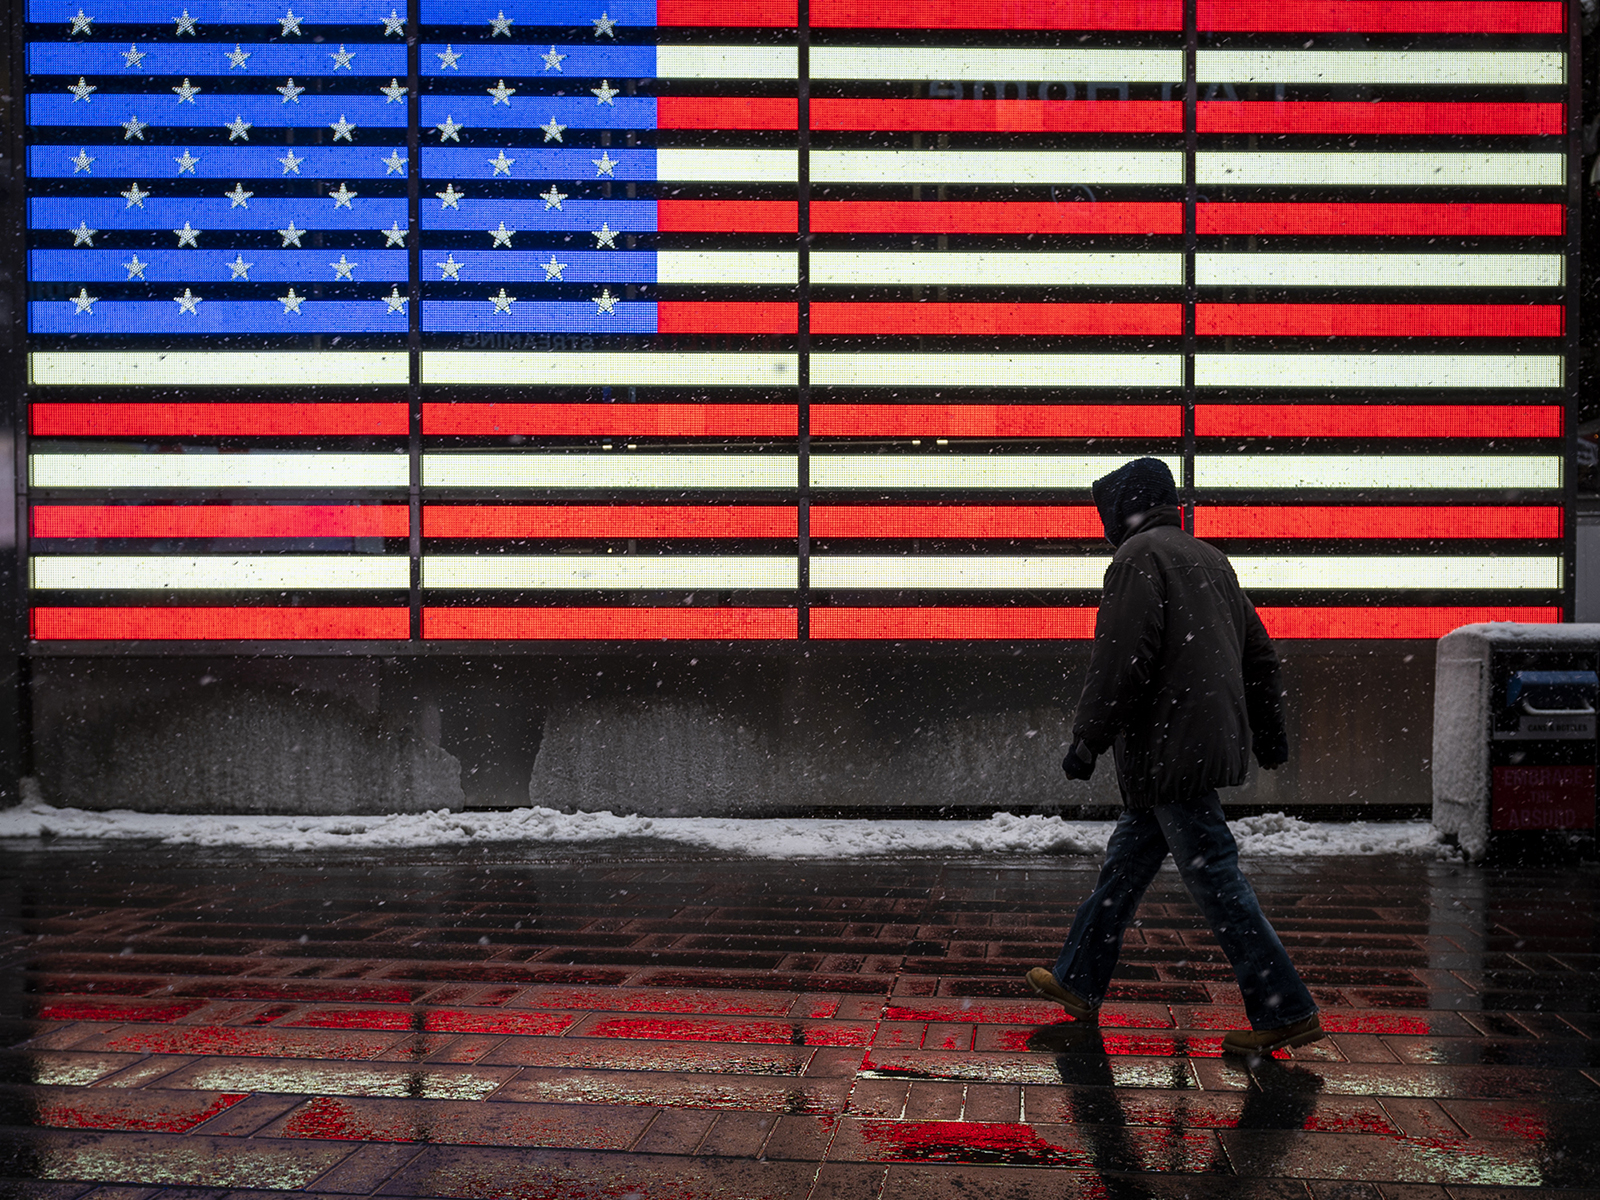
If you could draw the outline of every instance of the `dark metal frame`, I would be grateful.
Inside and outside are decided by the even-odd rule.
[[[0,669],[0,682],[12,677],[0,700],[0,802],[13,797],[17,778],[32,774],[31,693],[26,565],[28,561],[26,315],[27,281],[25,40],[25,0],[12,0],[7,7],[9,26],[6,99],[0,99],[0,122],[10,174],[3,184],[12,200],[0,237],[0,252],[14,268],[11,304],[13,330],[9,342],[0,346],[0,377],[12,395],[9,403],[0,403],[0,420],[11,433],[15,512],[14,547],[0,550],[0,587],[10,590],[0,621],[4,669]]]
[[[1582,68],[1582,14],[1579,0],[1569,0],[1567,7],[1567,35],[1568,88],[1567,103],[1567,219],[1565,256],[1566,262],[1567,319],[1565,356],[1566,426],[1564,443],[1563,502],[1565,517],[1563,528],[1566,571],[1563,605],[1563,620],[1574,621],[1576,609],[1577,563],[1576,455],[1579,395],[1580,350],[1579,333],[1581,278],[1581,237],[1583,192],[1582,163],[1583,89]]]
[[[26,308],[25,7],[24,0],[11,0],[9,52],[13,83],[11,104],[0,103],[0,118],[10,118],[12,221],[0,235],[0,251],[18,267],[13,289],[16,336],[0,353],[0,374],[12,384],[14,400],[4,413],[13,430],[16,480],[16,544],[14,561],[0,560],[0,579],[8,567],[14,572],[15,600],[4,617],[7,662],[16,663],[16,686],[5,702],[15,719],[0,711],[0,773],[28,773],[28,667],[33,658],[241,656],[394,657],[485,655],[714,654],[806,654],[820,645],[807,640],[806,605],[800,604],[800,636],[796,641],[708,642],[608,641],[426,642],[421,639],[421,382],[419,156],[421,2],[409,0],[407,29],[409,194],[408,214],[411,273],[409,320],[410,383],[409,388],[410,640],[366,642],[150,642],[56,643],[31,641],[27,627],[28,495]],[[1568,56],[1567,310],[1564,402],[1567,411],[1563,492],[1564,619],[1573,620],[1576,588],[1575,453],[1578,393],[1581,166],[1581,16],[1577,0],[1568,0]],[[1196,394],[1193,376],[1195,300],[1197,101],[1197,0],[1184,4],[1185,215],[1184,260],[1183,492],[1192,518]],[[810,344],[805,316],[809,308],[808,150],[809,146],[808,1],[798,0],[800,198],[798,328],[800,430],[798,439],[799,599],[809,587],[808,370]],[[1062,648],[1054,642],[828,642],[827,653],[850,658],[883,654],[940,657],[950,654],[1054,655]],[[1317,641],[1318,648],[1365,644]]]

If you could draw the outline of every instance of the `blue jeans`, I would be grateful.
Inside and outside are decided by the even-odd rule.
[[[1055,978],[1065,987],[1093,1005],[1103,1000],[1119,955],[1124,931],[1170,850],[1189,893],[1198,904],[1234,970],[1253,1029],[1277,1029],[1311,1017],[1318,1009],[1263,912],[1252,888],[1239,869],[1237,846],[1227,826],[1215,789],[1186,803],[1160,805],[1145,811],[1125,810],[1117,822],[1095,890],[1081,905],[1054,969]]]

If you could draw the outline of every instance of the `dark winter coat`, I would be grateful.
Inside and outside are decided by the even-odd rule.
[[[1143,514],[1124,535],[1105,577],[1089,671],[1076,716],[1073,735],[1098,755],[1113,745],[1124,802],[1134,810],[1196,798],[1213,788],[1243,783],[1251,750],[1264,766],[1287,761],[1278,662],[1268,635],[1223,553],[1183,531],[1177,507],[1158,507]]]

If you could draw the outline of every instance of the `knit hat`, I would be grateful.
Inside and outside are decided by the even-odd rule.
[[[1137,517],[1153,508],[1178,505],[1179,501],[1173,477],[1166,463],[1154,457],[1144,457],[1129,462],[1095,481],[1090,488],[1101,517],[1106,537],[1117,546],[1138,527]]]

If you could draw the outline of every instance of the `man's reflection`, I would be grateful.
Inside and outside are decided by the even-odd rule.
[[[1097,1023],[1069,1022],[1036,1028],[1025,1043],[1029,1050],[1052,1054],[1056,1071],[1066,1089],[1066,1121],[1073,1126],[1112,1200],[1147,1196],[1146,1187],[1126,1174],[1155,1171],[1230,1171],[1218,1147],[1211,1161],[1192,1161],[1186,1135],[1191,1131],[1185,1096],[1175,1095],[1165,1138],[1131,1138],[1102,1028]],[[1295,1132],[1305,1129],[1314,1115],[1324,1082],[1321,1076],[1290,1063],[1268,1057],[1247,1060],[1252,1082],[1233,1128],[1267,1134],[1252,1140],[1252,1174],[1269,1174],[1287,1154]],[[1186,1055],[1186,1046],[1180,1037],[1173,1048],[1176,1055]]]

